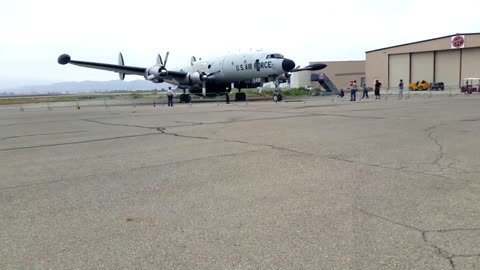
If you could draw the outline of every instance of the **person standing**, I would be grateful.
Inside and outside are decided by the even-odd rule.
[[[401,78],[398,86],[399,88],[399,99],[402,99],[403,97],[404,84],[402,79]]]
[[[356,101],[356,93],[358,89],[357,83],[356,80],[354,80],[351,85],[351,100],[349,101]]]
[[[369,98],[368,93],[368,89],[366,85],[364,83],[362,87],[363,88],[363,92],[362,99],[365,98],[369,99],[367,98]]]
[[[174,94],[170,87],[169,88],[167,91],[168,105],[169,107],[173,107],[173,100]]]
[[[375,93],[376,99],[380,99],[380,89],[382,84],[377,80],[375,82]]]
[[[226,94],[226,104],[230,104],[230,99],[229,95],[230,93],[230,89],[226,89],[225,96]]]

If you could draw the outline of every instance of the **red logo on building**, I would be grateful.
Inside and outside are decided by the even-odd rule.
[[[464,36],[453,36],[451,40],[451,48],[464,48],[465,42]]]

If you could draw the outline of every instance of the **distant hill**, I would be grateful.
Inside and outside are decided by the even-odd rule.
[[[102,91],[131,90],[157,90],[168,89],[168,87],[174,87],[173,85],[166,83],[160,83],[156,84],[146,80],[123,81],[119,80],[114,80],[110,81],[93,81],[71,82],[63,82],[46,85],[23,86],[21,87],[0,90],[0,94],[10,93],[19,94],[36,94],[59,93],[78,93],[85,92]]]

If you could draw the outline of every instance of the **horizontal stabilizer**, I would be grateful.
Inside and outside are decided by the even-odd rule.
[[[307,71],[315,71],[323,69],[327,67],[327,65],[325,64],[321,64],[321,63],[319,64],[314,64],[306,66],[307,67],[299,68],[295,69],[290,72]]]

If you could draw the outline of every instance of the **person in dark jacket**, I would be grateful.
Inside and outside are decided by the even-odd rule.
[[[403,94],[404,84],[402,79],[401,78],[398,86],[399,88],[399,99],[402,99],[403,98]]]
[[[377,80],[375,82],[375,93],[376,99],[380,99],[380,89],[382,84]]]

